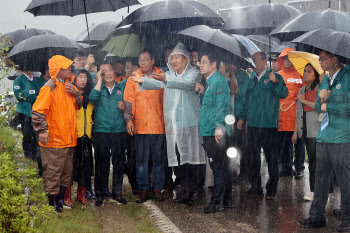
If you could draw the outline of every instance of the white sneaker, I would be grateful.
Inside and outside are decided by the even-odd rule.
[[[305,196],[304,195],[304,200],[307,201],[312,201],[314,197],[314,192],[311,192],[309,195]]]

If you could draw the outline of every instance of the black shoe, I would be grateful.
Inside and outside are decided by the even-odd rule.
[[[223,204],[224,208],[229,208],[229,209],[233,208],[233,203],[232,198],[231,200],[227,200],[223,202]]]
[[[105,192],[105,197],[112,197],[112,193],[107,189]]]
[[[211,191],[215,190],[214,189],[214,185],[210,185],[209,187],[208,185],[208,190]]]
[[[132,189],[132,194],[135,196],[139,195],[138,194],[138,189]]]
[[[333,211],[333,215],[337,216],[341,216],[341,209],[334,209]]]
[[[288,177],[288,176],[292,177],[293,175],[293,170],[291,169],[286,170],[288,169],[282,169],[279,175],[281,177]]]
[[[124,199],[123,196],[119,196],[115,197],[109,200],[111,202],[119,204],[126,204],[127,202],[128,201]]]
[[[95,202],[95,206],[103,206],[104,204],[104,200],[101,198],[97,198]]]
[[[326,225],[326,219],[324,218],[319,218],[309,217],[309,218],[301,220],[299,223],[302,225],[306,226],[304,227],[314,228],[318,228],[325,227]]]
[[[275,199],[276,195],[276,192],[267,192],[265,196],[266,201],[267,200],[271,200]]]
[[[176,191],[176,196],[174,197],[173,202],[175,204],[183,204],[188,203],[189,199],[189,193],[187,192],[182,191],[178,191],[177,193]]]
[[[96,199],[96,197],[92,191],[88,190],[86,190],[85,197],[87,199]]]
[[[201,198],[199,192],[193,192],[188,202],[188,206],[197,206],[201,204]]]
[[[342,221],[340,225],[337,227],[337,231],[340,232],[350,232],[350,222],[346,222]]]
[[[208,214],[209,213],[215,213],[221,211],[223,211],[225,209],[223,203],[221,202],[217,204],[215,202],[211,201],[208,206],[204,209],[204,213]]]
[[[263,190],[262,189],[258,189],[258,190],[250,188],[247,192],[246,191],[244,195],[248,196],[255,195],[262,195],[263,194]]]
[[[295,179],[301,179],[305,176],[304,175],[303,171],[296,171],[295,174]]]

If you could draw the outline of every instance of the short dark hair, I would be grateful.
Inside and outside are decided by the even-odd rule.
[[[45,75],[46,70],[49,70],[48,63],[48,62],[44,64],[46,65],[42,67],[40,71],[42,75]]]
[[[72,61],[73,60],[77,57],[87,57],[87,54],[83,51],[79,50],[75,50],[77,51],[74,51],[71,57]]]
[[[192,49],[191,48],[190,53],[194,52],[198,53],[198,51],[194,49]]]
[[[220,61],[217,56],[214,53],[206,51],[202,53],[202,57],[205,56],[207,56],[209,61],[210,61],[210,63],[216,62],[216,67],[219,71]]]
[[[169,50],[173,50],[175,48],[171,46],[167,46],[164,51],[165,51],[165,52]]]
[[[144,49],[142,49],[139,54],[139,57],[141,54],[148,53],[149,54],[151,59],[154,59],[153,53],[150,49],[146,48]]]
[[[124,66],[127,62],[131,62],[133,66],[134,65],[137,65],[138,67],[138,63],[136,59],[134,58],[128,58],[124,60]]]
[[[320,50],[320,52],[319,53],[323,51],[327,54],[326,55],[330,56],[331,57],[336,57],[338,62],[339,62],[340,59],[339,56],[336,55],[332,53],[325,50]]]
[[[113,69],[113,65],[108,61],[103,61],[102,63],[101,61],[99,68],[103,65],[107,65],[107,64],[112,66]]]
[[[267,58],[267,57],[266,53],[262,51],[258,51],[257,53],[260,54],[261,60],[266,60]]]

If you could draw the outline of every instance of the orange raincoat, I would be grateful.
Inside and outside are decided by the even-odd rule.
[[[277,60],[279,65],[281,69],[278,73],[282,76],[287,87],[289,92],[288,96],[284,99],[280,99],[279,120],[278,131],[294,131],[295,124],[296,118],[296,111],[297,105],[295,102],[297,99],[297,95],[301,87],[307,84],[304,82],[302,77],[296,70],[293,66],[287,69],[283,63],[283,57],[287,55],[287,51],[295,51],[295,49],[289,48],[285,48],[282,52]]]
[[[49,61],[49,70],[51,78],[41,89],[38,97],[32,108],[32,118],[34,129],[39,133],[49,130],[49,140],[46,146],[39,142],[41,147],[56,148],[76,147],[77,138],[77,126],[76,111],[82,106],[82,99],[81,95],[74,96],[66,91],[64,84],[74,79],[73,75],[63,83],[59,81],[56,77],[60,70],[69,68],[74,62],[60,55],[55,55]]]
[[[165,128],[163,112],[163,96],[164,90],[140,90],[141,86],[137,83],[129,79],[128,78],[124,92],[124,98],[125,106],[124,117],[127,123],[131,120],[135,126],[135,134],[165,134]],[[143,73],[141,69],[137,69],[137,70],[133,72],[143,77]],[[154,73],[160,73],[160,71],[157,67],[153,67]]]

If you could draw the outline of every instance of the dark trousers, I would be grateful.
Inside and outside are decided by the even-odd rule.
[[[23,145],[24,154],[26,158],[31,158],[32,160],[36,160],[36,154],[38,143],[35,136],[35,132],[32,125],[31,117],[21,113],[18,114],[18,115],[21,126],[23,136],[23,140],[22,147]]]
[[[316,147],[317,141],[316,143],[316,138],[307,138],[305,137],[304,139],[308,155],[309,171],[309,180],[310,188],[311,192],[314,192],[315,177],[316,165],[317,158],[316,151]],[[333,179],[331,179],[330,190],[329,188],[329,193],[333,193]]]
[[[247,129],[245,124],[243,125],[244,129],[240,131],[237,127],[237,124],[239,120],[239,118],[235,117],[235,122],[232,129],[229,144],[230,147],[234,147],[240,151],[240,156],[241,154],[240,161],[240,174],[245,176],[248,172],[247,149],[246,151],[247,145]]]
[[[148,171],[149,169],[148,166],[150,154],[152,157],[153,182],[152,184],[153,188],[159,190],[163,190],[164,188],[165,173],[166,155],[166,139],[164,134],[135,134],[136,163],[136,172],[138,188],[139,190],[148,191],[150,187],[149,186]]]
[[[95,177],[94,184],[96,196],[98,198],[105,198],[105,190],[108,185],[108,180],[106,181],[107,174],[109,174],[110,160],[112,156],[113,172],[113,184],[112,193],[113,197],[116,197],[122,195],[123,173],[123,169],[125,153],[125,139],[126,133],[94,133],[95,141]]]
[[[126,143],[127,149],[126,147],[127,153],[127,174],[129,182],[132,188],[132,190],[137,190],[137,186],[136,169],[136,160],[135,143],[134,136],[127,134],[126,137]]]
[[[188,164],[188,163],[180,165],[181,161],[181,157],[176,144],[175,150],[177,156],[178,166],[172,168],[177,172],[181,187],[181,190],[187,193],[200,192],[202,192],[203,188],[202,179],[202,175],[203,165],[205,169],[206,164]]]
[[[214,136],[203,137],[203,147],[205,151],[209,161],[210,166],[213,172],[214,182],[214,191],[210,201],[217,203],[224,201],[232,200],[232,173],[229,168],[228,163],[228,158],[226,153],[228,146],[228,136],[224,134],[224,137],[219,140],[219,143],[217,143]]]
[[[166,158],[165,173],[165,179],[164,188],[166,189],[170,189],[170,190],[174,189],[174,186],[173,182],[174,183],[172,178],[173,172],[173,167],[169,167],[168,165],[168,161]]]
[[[280,131],[278,132],[279,144],[279,152],[282,165],[282,169],[287,170],[292,170],[293,162],[293,150],[292,137],[294,132],[292,131]],[[305,167],[304,168],[305,154],[305,150],[304,139],[302,138],[298,138],[296,143],[295,146],[295,158],[294,162],[295,170],[298,171],[303,171]]]
[[[329,143],[317,143],[316,148],[317,157],[315,178],[314,197],[310,210],[310,216],[318,218],[325,218],[325,208],[328,199],[329,187],[331,183],[333,169],[334,169],[338,184],[341,194],[341,207],[342,221],[350,223],[350,187],[349,183],[350,179],[350,143],[343,144]]]
[[[261,189],[261,176],[260,172],[261,162],[261,146],[263,149],[265,154],[266,162],[268,163],[268,167],[269,179],[266,186],[267,193],[276,193],[276,191],[279,179],[278,158],[276,153],[277,145],[277,128],[262,128],[252,127],[248,126],[248,131],[249,151],[248,155],[249,173],[249,181],[251,185],[251,190],[257,191]]]
[[[77,146],[75,147],[73,163],[73,180],[77,182],[78,182],[78,186],[83,187],[88,187],[91,183],[91,177],[93,174],[93,165],[92,146],[91,139],[89,139],[86,135],[77,139]]]

